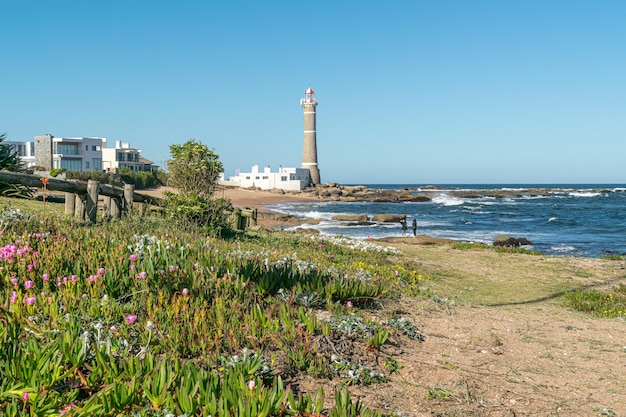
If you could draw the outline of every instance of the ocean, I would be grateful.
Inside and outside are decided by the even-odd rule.
[[[453,184],[437,185],[435,190],[429,186],[414,184],[363,184],[372,189],[408,189],[416,194],[425,193],[430,195],[431,202],[341,202],[337,201],[303,202],[293,202],[267,205],[272,210],[298,217],[318,219],[320,224],[299,226],[317,229],[323,234],[348,236],[360,239],[402,236],[402,230],[399,223],[375,223],[371,225],[351,226],[331,219],[336,214],[366,214],[371,218],[375,214],[406,214],[409,227],[406,235],[412,235],[411,222],[416,218],[418,234],[464,241],[492,244],[495,236],[502,235],[528,239],[533,245],[529,248],[547,255],[598,257],[609,254],[626,254],[626,186],[611,184],[507,184],[471,185]],[[522,196],[467,198],[462,198],[451,195],[451,191],[473,191],[478,190],[495,191],[514,191]],[[548,196],[529,196],[527,192],[533,189],[549,189]]]

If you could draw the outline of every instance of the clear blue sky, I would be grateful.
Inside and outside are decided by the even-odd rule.
[[[116,139],[129,142],[157,164],[169,158],[169,145],[196,138],[218,152],[228,177],[255,164],[288,167],[301,166],[304,113],[298,102],[309,85],[317,92],[317,142],[322,182],[362,183],[626,183],[626,0],[420,1],[128,1],[0,0],[0,130],[14,140],[31,140],[36,135],[107,137],[111,147]]]

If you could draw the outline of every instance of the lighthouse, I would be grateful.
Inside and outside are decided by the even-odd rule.
[[[304,110],[304,138],[302,164],[302,168],[309,169],[310,173],[311,184],[314,185],[320,184],[320,173],[317,160],[316,129],[316,108],[318,103],[313,89],[309,87],[305,92],[305,96],[299,101]]]

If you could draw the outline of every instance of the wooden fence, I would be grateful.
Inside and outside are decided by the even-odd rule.
[[[123,189],[103,184],[93,180],[87,182],[67,181],[51,178],[42,178],[37,176],[6,171],[0,171],[0,181],[32,187],[36,187],[51,191],[65,192],[65,214],[74,216],[84,220],[88,219],[92,223],[96,223],[99,195],[104,196],[104,217],[119,218],[123,213],[131,212],[134,202],[144,203],[159,206],[163,206],[162,199],[140,194],[134,192],[134,185],[127,184]]]
[[[59,191],[65,193],[65,214],[84,220],[88,219],[91,223],[95,223],[97,219],[98,202],[99,196],[103,195],[104,205],[104,218],[120,218],[123,214],[132,211],[134,201],[161,207],[165,204],[162,199],[141,194],[134,192],[134,185],[127,184],[123,189],[99,183],[91,179],[87,183],[78,181],[66,181],[53,178],[42,178],[38,176],[4,171],[0,171],[0,181],[32,187],[43,188],[50,191]],[[235,208],[232,214],[232,223],[234,228],[240,230],[257,225],[257,209],[245,208]]]

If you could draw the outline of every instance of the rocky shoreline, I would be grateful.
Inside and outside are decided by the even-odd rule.
[[[454,197],[471,199],[486,198],[510,198],[533,197],[545,197],[560,193],[572,192],[572,189],[564,188],[555,189],[547,188],[503,189],[471,190],[463,190],[444,188],[437,186],[426,186],[418,188],[405,188],[397,190],[383,189],[372,189],[361,185],[351,186],[334,183],[328,183],[314,187],[310,187],[300,191],[288,191],[277,189],[269,191],[276,194],[300,196],[331,201],[349,201],[394,202],[430,202],[435,195],[444,193]],[[587,192],[598,193],[604,193],[614,191],[607,189],[591,189]]]

